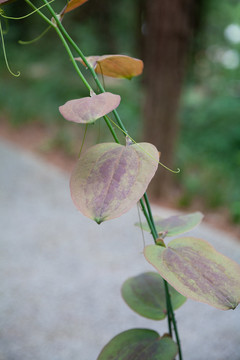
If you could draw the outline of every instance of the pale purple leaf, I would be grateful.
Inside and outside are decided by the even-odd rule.
[[[117,95],[107,92],[98,95],[94,95],[90,97],[83,97],[85,98],[71,100],[59,107],[59,111],[66,120],[71,121],[78,123],[90,123],[95,121],[99,118],[109,113],[113,110],[118,107],[121,99],[119,95]]]
[[[179,235],[186,232],[191,230],[195,227],[200,224],[203,218],[203,214],[199,212],[194,213],[181,215],[177,215],[171,216],[167,218],[156,218],[154,217],[155,226],[158,233],[163,234],[170,237],[174,236]],[[144,230],[150,232],[151,232],[147,222],[142,222],[144,223],[136,223],[135,225],[140,227]]]
[[[217,251],[208,243],[201,239],[190,237],[182,237],[171,241],[166,249],[165,247],[154,245],[147,246],[144,251],[146,259],[155,267],[162,277],[166,280],[180,293],[185,296],[194,300],[202,302],[223,310],[233,309],[240,303],[240,266],[235,262]]]
[[[15,0],[0,0],[0,6],[7,4],[8,4],[14,1]]]
[[[72,198],[77,208],[86,216],[94,220],[98,223],[118,217],[132,208],[143,195],[158,166],[159,154],[156,148],[152,144],[146,143],[141,143],[137,145],[124,146],[116,143],[102,143],[94,146],[88,149],[79,159],[71,176],[70,185]]]

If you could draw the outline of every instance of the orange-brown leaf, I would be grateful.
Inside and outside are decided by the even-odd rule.
[[[143,70],[143,64],[142,60],[134,58],[124,55],[105,55],[103,56],[91,56],[86,58],[88,62],[94,69],[96,73],[102,74],[106,76],[117,78],[125,78],[130,79],[135,76],[137,76],[141,74]],[[75,58],[79,61],[85,65],[81,58]]]
[[[85,3],[88,0],[70,0],[64,8],[61,13],[62,17],[65,13],[67,13],[71,11]]]

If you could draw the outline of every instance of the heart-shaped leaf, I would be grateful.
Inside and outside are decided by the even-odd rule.
[[[114,337],[103,349],[99,356],[98,356],[97,360],[173,360],[177,354],[178,350],[177,346],[170,337],[166,336],[160,337],[158,333],[152,330],[146,329],[132,329],[123,332]]]
[[[130,79],[135,76],[137,76],[141,74],[143,70],[143,64],[142,60],[134,58],[124,55],[106,55],[102,56],[90,56],[86,58],[89,64],[94,68],[95,72],[107,76],[117,78],[125,78]],[[85,65],[85,64],[81,58],[75,58],[79,61]]]
[[[158,166],[159,154],[155,146],[148,143],[143,143],[126,146],[114,143],[102,143],[94,146],[88,149],[79,159],[71,176],[70,185],[72,197],[73,201],[78,209],[86,216],[94,220],[98,223],[120,216],[134,206],[143,195]]]
[[[59,107],[59,111],[66,120],[71,121],[78,123],[91,123],[95,121],[99,118],[109,113],[113,110],[118,107],[121,99],[119,95],[117,95],[107,92],[101,94],[83,98],[79,99],[71,100]]]
[[[64,14],[69,12],[80,6],[86,2],[88,0],[69,0],[66,5],[63,9],[60,14],[61,16],[62,18]]]
[[[165,294],[164,282],[162,278],[158,273],[152,272],[147,272],[131,278],[127,279],[124,283],[122,287],[122,295],[124,299],[131,309],[143,316],[155,320],[161,320],[165,318],[167,313],[166,305]],[[176,291],[173,287],[169,286],[169,292],[170,292],[173,309],[175,310],[185,303],[186,298]]]
[[[195,213],[184,215],[177,215],[162,219],[156,218],[154,217],[155,224],[157,232],[160,233],[164,234],[164,236],[175,236],[186,232],[191,230],[195,227],[200,224],[203,218],[203,214],[199,212],[195,212]],[[150,229],[146,221],[143,223],[136,223],[135,225],[142,228],[144,230],[150,232]]]
[[[147,246],[144,251],[146,259],[155,267],[162,277],[168,281],[175,289],[183,295],[194,300],[206,303],[212,306],[224,310],[233,309],[240,303],[240,266],[232,260],[218,252],[208,243],[204,240],[191,237],[185,237],[172,240],[166,248],[160,246],[154,245]]]

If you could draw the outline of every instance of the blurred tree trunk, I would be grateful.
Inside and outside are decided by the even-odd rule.
[[[178,126],[177,115],[180,96],[189,41],[191,37],[195,22],[196,12],[196,4],[200,2],[199,0],[146,0],[145,9],[146,13],[145,48],[144,52],[145,68],[145,83],[146,95],[145,110],[144,139],[154,144],[161,153],[161,161],[169,167],[173,167],[174,161],[174,153],[178,130]],[[155,198],[161,198],[170,189],[175,175],[160,167],[152,182],[150,188],[150,195]]]

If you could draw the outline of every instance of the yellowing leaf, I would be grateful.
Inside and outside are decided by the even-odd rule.
[[[154,217],[155,226],[158,233],[161,233],[165,235],[163,236],[169,236],[169,237],[178,235],[186,232],[191,230],[198,225],[199,225],[203,218],[203,214],[199,212],[195,212],[195,213],[183,215],[177,215],[171,216],[167,218],[156,218]],[[144,230],[150,232],[150,229],[147,222],[143,222],[145,223],[136,223],[135,225],[142,228]]]
[[[59,111],[66,120],[71,121],[78,123],[90,123],[107,114],[116,108],[119,104],[121,99],[119,95],[117,95],[107,92],[101,94],[83,98],[79,99],[71,100],[59,107]]]
[[[141,74],[143,70],[143,64],[142,60],[141,60],[124,55],[105,55],[103,56],[91,56],[86,58],[88,62],[94,69],[96,73],[102,74],[106,76],[117,78],[125,78],[130,79],[135,76],[137,76]],[[81,58],[75,58],[79,61],[85,65]]]
[[[240,266],[232,260],[218,252],[208,243],[201,239],[190,237],[182,237],[171,241],[167,248],[155,245],[147,246],[144,251],[146,259],[155,267],[162,277],[166,280],[180,293],[185,296],[194,300],[206,303],[212,306],[224,310],[233,309],[240,303]]]
[[[80,6],[86,2],[88,0],[70,0],[61,12],[61,16],[62,18],[64,14],[69,12]]]
[[[102,143],[94,146],[88,149],[79,159],[71,175],[70,186],[73,201],[77,208],[86,216],[94,220],[99,224],[104,221],[118,217],[132,208],[143,195],[158,166],[159,154],[156,148],[152,144],[146,143],[141,143],[137,145],[124,146],[116,143]]]

